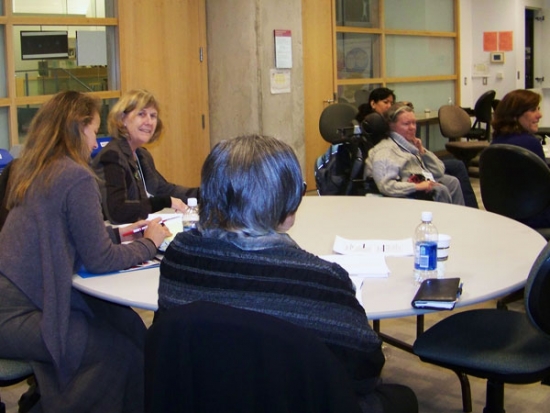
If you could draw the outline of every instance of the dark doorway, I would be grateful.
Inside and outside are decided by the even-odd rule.
[[[535,12],[534,10],[526,9],[525,12],[525,88],[530,89],[534,88],[534,28]]]

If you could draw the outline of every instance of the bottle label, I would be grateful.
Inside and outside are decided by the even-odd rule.
[[[415,263],[414,265],[416,270],[427,271],[434,271],[437,267],[437,242],[429,241],[417,242],[415,248]]]

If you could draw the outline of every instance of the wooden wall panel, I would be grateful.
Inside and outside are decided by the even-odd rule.
[[[165,132],[159,141],[148,147],[153,154],[157,168],[169,181],[189,186],[197,186],[200,181],[200,168],[210,148],[208,124],[208,94],[206,48],[205,0],[134,0],[118,2],[121,87],[122,92],[137,88],[145,88],[152,92],[161,103],[161,117],[165,126]],[[203,47],[203,62],[199,57]]]

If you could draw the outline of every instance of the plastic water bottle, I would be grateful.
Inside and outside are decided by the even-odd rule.
[[[196,198],[188,198],[187,203],[188,207],[182,218],[183,226],[183,231],[188,231],[196,228],[199,220],[199,211]]]
[[[416,229],[414,239],[414,277],[417,284],[421,283],[425,279],[437,277],[437,252],[438,232],[432,221],[432,212],[422,212],[422,221]]]

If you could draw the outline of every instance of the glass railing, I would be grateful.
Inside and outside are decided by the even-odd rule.
[[[85,92],[102,91],[108,90],[108,78],[106,66],[91,67],[65,68],[55,67],[51,68],[46,66],[35,70],[24,70],[16,71],[16,82],[17,96],[33,96],[54,94],[60,91],[73,90]]]

